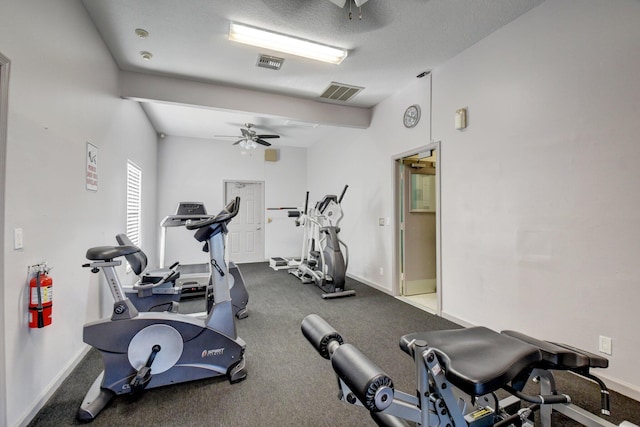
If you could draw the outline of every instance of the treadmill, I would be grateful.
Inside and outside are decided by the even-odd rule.
[[[160,268],[164,267],[166,247],[166,237],[167,229],[173,227],[184,227],[187,221],[198,221],[212,218],[215,216],[208,214],[203,203],[199,202],[179,202],[175,215],[170,215],[161,220],[160,258]],[[209,266],[207,262],[199,264],[180,264],[177,270],[180,274],[176,281],[175,286],[180,288],[182,297],[186,298],[204,295],[209,282],[210,272]]]

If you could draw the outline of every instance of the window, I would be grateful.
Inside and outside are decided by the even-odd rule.
[[[127,161],[127,192],[126,215],[126,234],[135,246],[141,246],[141,223],[142,173],[141,168],[131,161]]]

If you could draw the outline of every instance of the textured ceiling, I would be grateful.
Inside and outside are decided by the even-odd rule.
[[[118,65],[123,70],[168,76],[312,100],[316,100],[332,81],[363,87],[362,91],[347,103],[352,107],[370,108],[411,82],[421,72],[431,70],[542,2],[537,0],[370,0],[362,6],[362,19],[358,19],[359,9],[352,5],[352,20],[348,18],[349,5],[342,9],[328,0],[82,0],[85,6]],[[266,116],[243,115],[243,111],[222,112],[209,109],[190,113],[190,106],[149,104],[144,107],[157,130],[168,134],[210,138],[215,134],[236,134],[233,123],[259,122],[268,126],[274,118]],[[350,54],[341,65],[332,65],[231,42],[227,38],[230,20],[347,49]],[[280,71],[255,67],[259,52],[286,58]],[[315,141],[323,126],[303,131],[312,136],[287,143],[286,138],[277,139],[274,144],[307,146]],[[143,40],[134,34],[137,27],[149,31],[149,37]],[[154,57],[149,61],[141,60],[140,51],[150,51]]]

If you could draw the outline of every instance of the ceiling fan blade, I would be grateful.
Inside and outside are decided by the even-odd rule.
[[[243,136],[244,137],[249,137],[250,139],[251,135],[251,132],[249,130],[242,128],[240,129]]]
[[[262,139],[258,138],[257,137],[256,142],[265,146],[271,146],[271,143],[268,142]]]
[[[262,139],[269,138],[280,138],[280,135],[268,135],[262,134],[260,135],[255,135],[259,138],[264,138]]]
[[[243,137],[242,139],[240,139],[231,145],[236,145],[245,140]]]
[[[345,6],[346,0],[329,0],[336,5],[341,8]]]
[[[354,0],[355,3],[357,7],[361,7],[362,5],[368,1],[369,0]]]
[[[232,135],[215,135],[212,137],[217,138],[242,138],[242,136]]]

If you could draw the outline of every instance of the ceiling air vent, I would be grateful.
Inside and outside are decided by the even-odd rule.
[[[352,98],[364,88],[335,82],[331,82],[327,89],[324,91],[320,97],[321,99],[326,100],[337,102],[346,102]]]
[[[280,69],[284,61],[284,58],[282,58],[266,55],[260,54],[256,66],[276,70]]]

